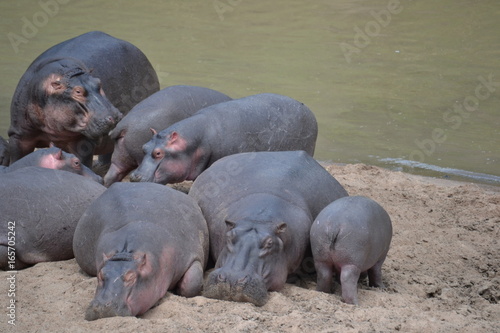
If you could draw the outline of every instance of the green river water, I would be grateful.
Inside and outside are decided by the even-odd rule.
[[[494,0],[262,0],[108,1],[46,0],[36,1],[0,1],[0,136],[7,137],[11,99],[19,79],[34,58],[52,45],[91,30],[100,30],[137,45],[149,58],[159,76],[161,87],[179,84],[199,85],[218,90],[236,98],[263,92],[283,94],[305,103],[316,115],[319,125],[319,135],[315,157],[320,161],[340,163],[366,163],[419,174],[500,185],[500,1]]]

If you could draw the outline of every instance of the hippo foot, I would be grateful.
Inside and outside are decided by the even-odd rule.
[[[104,177],[109,169],[111,164],[112,163],[103,163],[99,161],[96,161],[92,167],[92,171],[98,175],[102,177]]]

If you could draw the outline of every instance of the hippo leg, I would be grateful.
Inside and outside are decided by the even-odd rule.
[[[201,292],[203,284],[203,269],[202,265],[199,261],[195,261],[189,268],[185,273],[181,280],[179,281],[177,289],[177,293],[182,296],[187,297],[193,297],[199,295]]]
[[[331,293],[332,284],[332,280],[334,272],[334,270],[332,266],[326,263],[321,262],[316,262],[315,265],[316,270],[317,274],[317,285],[316,290],[319,291],[327,293]]]
[[[341,278],[342,296],[342,300],[346,303],[351,304],[358,305],[357,285],[361,272],[361,271],[357,266],[353,265],[346,265],[341,267]]]
[[[95,164],[94,164],[92,168],[95,173],[103,177],[104,177],[109,168],[111,164],[111,153],[106,153],[108,154],[99,155],[97,160]]]
[[[385,288],[385,287],[382,281],[382,272],[381,270],[383,262],[385,261],[385,257],[384,257],[376,263],[373,267],[368,270],[369,284],[370,287]]]

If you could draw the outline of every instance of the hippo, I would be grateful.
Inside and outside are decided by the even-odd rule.
[[[84,211],[91,202],[105,191],[105,187],[90,179],[68,172],[37,167],[26,167],[0,176],[0,270],[19,270],[41,262],[68,260],[74,257],[72,244],[73,236],[77,223]]]
[[[82,164],[78,158],[75,155],[65,152],[61,149],[51,145],[51,148],[46,148],[38,149],[18,160],[9,166],[0,168],[0,173],[5,173],[14,171],[29,166],[36,166],[50,169],[63,170],[78,174],[91,179],[101,184],[104,184],[102,178],[96,174],[89,168]]]
[[[198,175],[220,158],[237,153],[259,151],[283,151],[304,150],[312,156],[314,152],[317,135],[317,123],[314,114],[303,104],[289,97],[275,94],[264,93],[250,96],[218,104],[202,109],[190,117],[178,122],[153,136],[151,140],[144,145],[145,156],[140,165],[130,176],[130,181],[139,181],[154,182],[162,184],[181,182],[185,180],[195,180]]]
[[[370,286],[384,288],[381,269],[383,263],[389,250],[392,234],[392,224],[388,213],[376,202],[369,198],[361,196],[339,198],[322,210],[313,223],[310,233],[311,246],[317,275],[317,290],[330,293],[333,275],[339,273],[342,291],[342,299],[345,303],[358,305],[357,284],[361,273],[367,272]]]
[[[8,166],[10,162],[10,154],[9,145],[7,141],[2,137],[0,135],[0,170],[2,166]]]
[[[186,194],[166,186],[152,183],[140,183],[118,182],[109,187],[107,191],[91,204],[81,218],[75,232],[73,245],[76,261],[84,272],[92,276],[97,276],[97,287],[95,295],[86,312],[85,319],[90,320],[115,316],[135,316],[143,314],[149,309],[170,290],[177,289],[178,294],[187,297],[194,297],[200,293],[203,285],[203,271],[208,261],[208,233],[206,221],[195,201]]]
[[[305,151],[286,151],[284,152],[263,152],[243,153],[227,156],[219,160],[201,174],[193,183],[189,193],[200,206],[208,224],[210,241],[210,253],[216,268],[210,273],[205,281],[203,295],[210,298],[248,302],[261,306],[267,302],[268,296],[267,291],[277,291],[283,288],[289,274],[293,273],[300,265],[309,246],[309,235],[310,227],[317,214],[332,201],[348,195],[342,185]]]
[[[141,100],[159,90],[159,84],[157,76],[147,57],[134,45],[99,31],[92,31],[68,40],[49,48],[34,60],[21,78],[14,93],[11,105],[11,124],[9,129],[10,161],[14,162],[31,152],[37,147],[47,147],[50,142],[75,155],[87,166],[91,166],[93,154],[109,154],[108,161],[101,157],[101,163],[108,163],[112,149],[111,141],[107,139],[107,134],[128,111]]]
[[[117,125],[109,134],[110,139],[114,141],[114,148],[111,160],[111,165],[104,179],[105,186],[109,187],[112,183],[120,181],[140,164],[144,156],[142,146],[151,139],[151,130],[160,131],[181,120],[185,119],[204,107],[231,100],[229,96],[211,89],[195,86],[178,85],[165,88],[153,94],[136,105]]]

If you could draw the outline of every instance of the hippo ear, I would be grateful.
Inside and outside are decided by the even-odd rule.
[[[50,148],[55,147],[55,144],[52,142],[50,142],[49,145]]]
[[[166,145],[166,148],[171,151],[185,151],[187,147],[187,143],[186,140],[175,131],[171,133]]]
[[[139,273],[140,276],[146,276],[150,275],[153,269],[146,253],[139,253],[134,255],[134,259],[137,264],[137,269]]]
[[[104,253],[103,252],[102,257],[103,264],[107,262],[114,254],[106,255],[108,254]]]
[[[61,81],[62,77],[60,75],[54,74],[50,74],[43,82],[43,87],[47,94],[51,95],[56,93],[60,93],[64,91],[66,87],[65,86]]]
[[[179,139],[179,135],[178,132],[175,131],[171,133],[167,143],[167,145],[172,145],[176,143]]]
[[[281,222],[276,226],[276,229],[275,230],[276,234],[280,234],[285,232],[287,228],[287,224],[285,222]]]
[[[59,149],[57,153],[54,155],[55,159],[59,160],[63,160],[63,153],[62,149]]]
[[[234,229],[234,228],[236,224],[237,223],[227,220],[225,222],[227,227],[227,231],[229,231],[233,229]]]
[[[150,130],[152,132],[153,136],[157,135],[158,133],[155,129],[151,127]]]

